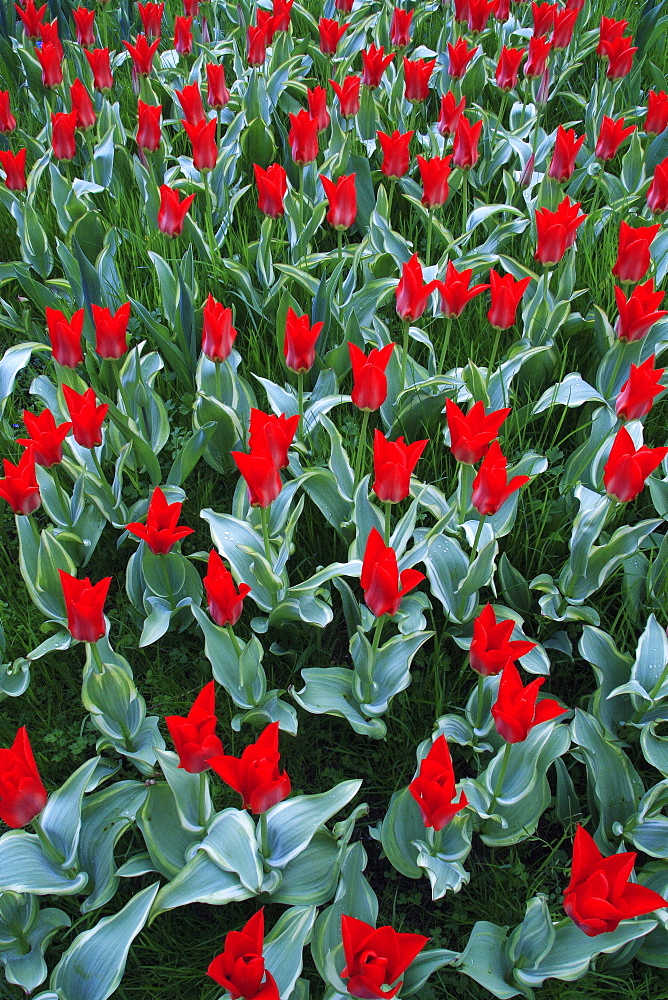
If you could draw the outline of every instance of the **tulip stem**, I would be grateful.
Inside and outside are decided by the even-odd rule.
[[[437,374],[443,374],[443,370],[446,356],[449,344],[452,320],[452,316],[447,316],[445,319],[446,325],[444,339],[438,366]]]
[[[469,567],[474,560],[477,554],[478,546],[486,518],[485,514],[480,518],[471,550],[469,558]]]
[[[408,320],[404,321],[403,344],[403,348],[402,353],[400,391],[402,391],[405,387],[408,352],[409,340],[409,331],[410,325]]]
[[[299,430],[303,432],[304,406],[304,372],[298,372],[297,375],[298,399],[298,412],[300,419]]]
[[[207,235],[212,263],[214,265],[218,249],[215,238],[213,223],[213,194],[209,182],[209,174],[208,170],[201,171],[205,194],[205,219]]]
[[[133,415],[131,411],[130,403],[127,397],[121,374],[122,359],[114,359],[113,367],[115,379],[123,406],[125,407],[126,415],[130,420],[133,419]]]
[[[492,348],[487,367],[486,383],[486,387],[488,386],[492,375],[493,367],[495,362],[498,349],[500,343],[501,329],[496,327],[495,332],[495,337]]]
[[[221,366],[222,362],[218,360],[214,362],[215,366],[215,396],[218,401],[222,401],[222,389]]]
[[[41,845],[46,855],[56,862],[56,864],[60,866],[64,863],[65,859],[64,855],[51,843],[38,818],[34,817],[31,822],[33,828],[39,839]]]
[[[390,545],[391,531],[391,513],[392,505],[391,501],[386,501],[385,508],[385,543],[388,547]]]
[[[477,683],[477,699],[476,730],[480,730],[482,726],[483,716],[484,692],[484,675],[478,672]]]
[[[269,522],[270,512],[269,507],[260,507],[260,514],[262,529],[265,556],[270,565],[273,566],[273,562],[270,544],[269,527]]]
[[[266,812],[261,812],[259,819],[259,844],[260,852],[265,858],[268,854],[269,850],[268,840],[267,819]]]
[[[375,659],[380,645],[380,641],[384,620],[384,615],[382,615],[376,619],[372,644],[372,664],[375,665]]]
[[[239,654],[241,653],[241,649],[237,638],[232,627],[229,623],[225,626],[236,653]]]
[[[202,828],[206,828],[207,814],[207,805],[208,777],[206,771],[201,771],[199,775],[198,817],[198,822]]]
[[[425,259],[425,266],[428,267],[430,266],[432,240],[433,224],[433,209],[430,205],[428,209],[427,240]]]
[[[300,170],[299,189],[299,232],[297,236],[297,243],[301,239],[303,232],[303,213],[304,191],[304,166],[302,166]]]
[[[610,379],[606,388],[605,395],[606,399],[611,395],[622,364],[623,349],[621,343],[617,342],[617,356],[614,368]]]
[[[387,221],[390,228],[392,228],[391,221],[392,206],[394,191],[396,185],[396,181],[390,181],[388,198]]]
[[[353,495],[353,501],[356,488],[360,479],[360,475],[363,462],[363,458],[366,448],[366,440],[369,417],[369,411],[364,411],[363,415],[362,424],[359,438],[354,470]]]
[[[174,610],[175,601],[172,587],[165,553],[162,553],[160,559],[161,557],[162,570],[168,597],[170,605],[170,609]]]
[[[95,669],[98,674],[104,674],[104,666],[97,643],[88,643],[91,652],[91,656],[94,663]]]
[[[506,743],[499,774],[495,785],[491,802],[489,808],[489,814],[493,813],[495,807],[499,796],[501,792],[510,757],[510,752],[512,747],[512,743]]]
[[[462,203],[462,234],[466,233],[467,229],[468,205],[468,171],[464,169],[461,183]]]

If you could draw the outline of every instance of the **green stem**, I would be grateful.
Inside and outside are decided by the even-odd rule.
[[[213,194],[209,182],[209,174],[208,170],[202,170],[201,175],[204,183],[206,205],[205,210],[205,218],[207,235],[212,263],[215,263],[218,252],[213,226],[213,211],[214,207]]]
[[[205,770],[199,773],[198,819],[198,821],[201,827],[206,827],[207,817],[207,804],[208,776]]]
[[[50,841],[41,824],[38,818],[34,817],[31,822],[32,826],[40,841],[40,843],[46,855],[56,862],[60,866],[66,861],[64,857]]]
[[[269,849],[268,840],[268,833],[266,812],[263,812],[259,818],[259,840],[260,852],[265,858],[268,854]]]
[[[92,659],[94,663],[96,671],[100,675],[104,673],[104,666],[97,643],[89,643]]]
[[[433,209],[430,205],[428,210],[427,239],[425,261],[425,266],[430,267],[433,224]]]
[[[498,349],[500,343],[501,329],[497,328],[495,330],[495,338],[487,367],[486,386],[488,386],[493,372],[493,366],[495,362]]]
[[[401,377],[400,386],[402,391],[406,386],[406,374],[408,354],[409,338],[409,329],[410,325],[407,319],[404,323],[403,342],[401,368]]]
[[[468,172],[464,170],[461,184],[462,200],[462,228],[461,232],[463,235],[468,230],[466,225],[468,216]]]
[[[479,673],[477,679],[477,699],[476,730],[480,730],[482,726],[483,716],[483,708],[484,700],[483,702],[484,686],[484,676]]]
[[[476,556],[480,539],[485,522],[487,516],[482,516],[479,521],[475,537],[469,558],[469,566],[473,562]]]
[[[113,367],[114,375],[120,396],[128,418],[132,420],[133,416],[129,400],[126,394],[126,390],[122,380],[121,369],[124,360],[122,359],[113,359],[112,363]]]
[[[385,543],[388,547],[390,545],[391,531],[391,516],[392,504],[390,501],[386,501],[385,508],[385,523],[384,527]]]
[[[166,558],[166,554],[161,554],[160,556],[163,576],[164,579],[170,605],[173,610],[175,606],[175,601],[168,569]]]
[[[384,623],[384,615],[382,615],[376,619],[372,643],[372,663],[375,663],[375,659],[380,645],[380,641],[382,630]]]
[[[218,401],[222,401],[222,384],[221,367],[222,362],[218,361],[215,361],[215,396]]]
[[[297,375],[298,391],[298,413],[300,418],[299,429],[299,436],[301,437],[303,430],[304,406],[304,373],[299,371]]]
[[[392,205],[396,181],[391,181],[390,184],[388,198],[388,210],[387,221],[390,228],[392,228],[391,221]]]
[[[360,479],[360,474],[363,462],[363,457],[366,450],[367,441],[366,440],[369,417],[369,411],[364,411],[363,416],[362,425],[358,442],[358,447],[355,460],[354,473],[353,498]]]
[[[506,743],[504,750],[504,754],[501,765],[500,771],[495,785],[491,802],[489,808],[489,813],[492,814],[496,805],[499,796],[501,792],[510,757],[512,745],[511,743]]]
[[[445,317],[446,324],[443,345],[436,374],[442,374],[444,368],[445,360],[449,344],[452,321],[452,316]]]
[[[236,653],[238,654],[241,652],[241,648],[239,644],[239,641],[236,636],[231,625],[227,623],[226,629],[233,645]]]
[[[260,507],[260,514],[262,529],[265,556],[269,564],[273,566],[273,561],[270,544],[269,526],[270,512],[270,507]]]
[[[304,190],[304,165],[300,169],[299,192],[299,232],[297,237],[298,243],[301,238],[304,226],[303,221]]]

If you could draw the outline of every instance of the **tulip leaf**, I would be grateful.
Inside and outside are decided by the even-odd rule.
[[[224,870],[204,852],[198,851],[194,858],[185,865],[172,881],[162,887],[157,896],[151,917],[151,921],[162,912],[196,902],[206,903],[210,905],[221,905],[250,898],[255,894],[242,885],[236,873]]]
[[[329,791],[314,795],[303,795],[287,799],[272,807],[266,814],[266,846],[265,861],[272,868],[282,868],[308,845],[318,828],[339,811],[358,793],[362,783],[361,779],[341,782]]]
[[[509,985],[508,981],[513,967],[507,955],[506,929],[485,921],[477,921],[474,926],[458,966],[460,970],[478,983],[500,1000],[505,1000],[521,994],[528,995],[521,987]]]
[[[602,630],[586,624],[583,629],[578,648],[584,659],[589,662],[596,677],[597,689],[592,698],[591,704],[592,712],[610,736],[614,736],[620,722],[629,718],[633,712],[630,700],[627,696],[610,697],[610,693],[628,680],[633,662],[631,658],[617,649],[611,636]]]
[[[238,707],[245,709],[252,709],[261,703],[266,693],[266,676],[262,666],[263,648],[260,642],[254,637],[245,645],[238,639],[236,647],[227,631],[214,623],[204,611],[192,605],[191,610],[203,633],[205,640],[205,654],[211,663],[214,679],[223,686]]]
[[[0,891],[29,892],[38,895],[70,895],[80,892],[87,883],[87,873],[71,870],[67,874],[58,862],[46,855],[37,836],[21,830],[12,830],[0,837]]]
[[[292,907],[283,913],[275,925],[265,938],[263,949],[266,969],[270,972],[276,982],[281,1000],[288,1000],[294,988],[303,966],[303,948],[311,936],[316,916],[316,906],[310,905]]]
[[[332,667],[330,668],[305,668],[300,672],[305,685],[299,692],[291,687],[290,692],[299,705],[313,714],[329,714],[347,719],[354,731],[375,738],[382,738],[386,732],[386,726],[379,718],[368,719],[363,715],[354,698],[352,691],[354,671],[344,667]]]
[[[150,786],[146,799],[137,814],[137,822],[156,870],[171,879],[182,870],[186,861],[186,852],[201,839],[182,827],[172,790],[166,782],[159,782]]]
[[[30,341],[13,345],[7,348],[0,362],[0,418],[3,414],[6,402],[13,390],[17,375],[30,363],[33,353],[51,351],[49,346],[39,342]]]
[[[330,900],[335,891],[339,874],[339,863],[342,845],[327,831],[322,829],[317,831],[308,846],[289,862],[280,872],[282,877],[277,889],[272,894],[272,900],[286,905],[321,905]]]
[[[245,581],[252,589],[252,599],[264,612],[269,612],[274,604],[274,598],[267,585],[258,578],[255,571],[256,563],[267,564],[260,556],[264,549],[262,538],[249,524],[227,514],[218,514],[210,509],[201,511],[201,517],[208,522],[213,540],[221,555],[230,563],[235,579]]]
[[[61,787],[51,794],[41,815],[40,820],[43,830],[51,843],[63,856],[63,866],[65,870],[72,868],[76,861],[80,831],[83,796],[90,784],[101,758],[96,757],[87,761],[72,774]]]
[[[35,896],[6,892],[0,899],[0,966],[4,966],[6,979],[10,983],[21,986],[26,993],[32,993],[47,977],[47,966],[43,956],[51,940],[58,931],[71,925],[70,918],[61,910],[54,908],[39,909],[38,902]]]
[[[605,403],[604,399],[597,390],[582,379],[579,373],[572,372],[556,385],[545,391],[533,408],[532,415],[536,415],[555,405],[562,405],[572,408],[578,407],[589,401],[595,400],[601,403]]]
[[[257,894],[262,891],[263,879],[263,865],[258,849],[256,825],[246,811],[228,807],[216,815],[210,825],[203,841],[188,853],[192,856],[195,850],[206,852],[213,861],[222,869],[234,873],[250,894]]]
[[[179,758],[177,753],[156,748],[156,757],[162,771],[174,795],[174,800],[183,829],[196,834],[201,833],[203,828],[199,815],[202,782],[199,774],[191,773],[184,768],[179,766]],[[211,816],[212,806],[208,778],[204,783],[203,803],[204,809],[204,823]]]

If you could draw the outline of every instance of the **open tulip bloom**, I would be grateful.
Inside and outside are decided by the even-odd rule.
[[[565,714],[569,709],[563,707],[555,700],[547,698],[537,701],[538,691],[545,681],[544,677],[537,678],[524,687],[517,669],[513,661],[508,661],[502,670],[496,701],[491,710],[497,732],[509,744],[525,741],[532,729],[536,726]]]
[[[416,569],[408,568],[399,573],[396,553],[392,547],[385,544],[379,531],[374,526],[369,534],[365,550],[360,579],[361,586],[364,591],[364,599],[371,612],[378,618],[386,614],[392,617],[397,613],[403,597],[417,586],[425,579],[425,575]]]
[[[199,693],[186,717],[172,715],[164,718],[179,757],[179,767],[193,774],[201,773],[211,768],[210,758],[223,755],[223,747],[219,738],[215,733],[217,722],[215,711],[215,697],[214,682],[210,681]]]
[[[433,743],[427,756],[421,761],[418,775],[413,780],[409,786],[409,791],[419,806],[425,827],[432,827],[437,833],[452,820],[454,816],[468,805],[468,799],[463,791],[456,800],[456,786],[450,751],[445,737],[441,735]]]
[[[177,542],[193,533],[194,529],[184,526],[177,525],[183,503],[178,501],[168,505],[164,492],[157,487],[152,494],[147,513],[146,524],[135,522],[126,525],[126,529],[132,534],[144,541],[154,554],[168,554]]]
[[[208,968],[207,974],[226,990],[234,1000],[279,1000],[279,990],[273,977],[266,968],[263,956],[264,922],[264,910],[260,909],[247,922],[241,931],[231,931],[227,933],[224,944],[224,951],[213,959]]]
[[[35,819],[43,809],[47,801],[47,793],[38,771],[26,729],[20,727],[10,748],[0,748],[0,820],[15,830],[24,827]]]
[[[349,995],[366,1000],[390,1000],[397,995],[403,982],[398,980],[430,939],[418,934],[398,933],[390,926],[376,928],[356,918],[344,914],[341,918],[341,929],[345,961],[345,965],[341,973],[341,979],[348,979],[347,987]]]
[[[266,727],[255,742],[247,747],[239,758],[228,755],[222,755],[211,758],[209,762],[214,771],[232,788],[242,796],[243,808],[250,809],[255,815],[260,815],[289,796],[291,789],[290,779],[285,771],[281,772],[278,765],[280,754],[278,748],[278,733],[279,723],[275,722]]]
[[[88,577],[80,580],[61,570],[59,571],[67,618],[67,628],[74,639],[82,642],[96,643],[105,633],[103,608],[112,577],[107,577],[93,585]]]

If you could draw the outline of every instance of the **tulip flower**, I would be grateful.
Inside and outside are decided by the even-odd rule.
[[[507,458],[502,454],[498,441],[494,440],[490,446],[482,462],[479,470],[473,482],[472,495],[472,504],[482,517],[496,514],[513,492],[529,481],[530,477],[525,475],[514,476],[509,482],[507,478]]]
[[[209,293],[203,309],[202,344],[202,351],[209,360],[215,363],[225,361],[231,353],[237,335],[237,331],[232,324],[232,309],[223,306]]]
[[[518,80],[519,66],[526,51],[526,48],[510,48],[504,45],[502,48],[497,65],[495,75],[497,86],[502,90],[508,92],[517,86]]]
[[[585,134],[578,138],[574,129],[564,129],[562,125],[558,125],[554,153],[548,171],[548,176],[560,182],[570,179],[574,171],[576,156],[586,140]]]
[[[445,736],[441,735],[433,742],[428,754],[421,762],[418,774],[409,785],[409,790],[419,807],[425,827],[431,827],[438,832],[452,820],[454,816],[468,805],[468,799],[463,791],[455,802],[456,786],[450,751]]]
[[[639,282],[645,275],[651,264],[650,246],[661,229],[661,225],[631,227],[626,222],[620,221],[618,255],[611,272],[620,282]]]
[[[466,106],[466,98],[462,97],[459,104],[451,90],[441,97],[440,112],[439,120],[437,126],[441,135],[454,135],[456,130],[459,119]]]
[[[509,18],[510,14],[510,0],[496,0],[494,11],[494,16],[497,21],[504,24]]]
[[[199,12],[200,0],[183,0],[184,13],[188,18],[194,19],[198,16]]]
[[[375,44],[371,44],[368,50],[362,50],[361,55],[363,67],[362,78],[362,84],[373,90],[378,87],[385,71],[394,58],[393,52],[386,57],[384,53],[384,47],[376,47]]]
[[[377,929],[361,920],[343,914],[341,918],[342,939],[346,964],[340,978],[349,980],[347,986],[350,996],[361,998],[385,998],[389,1000],[397,995],[402,985],[401,981],[388,991],[380,988],[385,985],[390,987],[408,967],[430,939],[419,934],[399,933],[389,926],[384,926]]]
[[[492,327],[499,330],[509,329],[516,322],[516,311],[524,293],[532,278],[528,277],[516,281],[510,273],[501,276],[494,269],[490,269],[490,282],[491,304],[487,316]]]
[[[60,569],[59,573],[67,615],[67,628],[74,639],[83,642],[96,643],[105,633],[103,609],[112,577],[106,577],[93,586],[88,576],[81,581]]]
[[[147,37],[144,33],[137,36],[134,46],[123,39],[123,44],[130,54],[135,72],[141,76],[147,76],[151,73],[154,56],[161,42],[158,36],[150,45]]]
[[[127,349],[127,329],[132,305],[128,302],[121,305],[114,315],[108,308],[100,307],[93,303],[91,307],[95,329],[96,345],[96,352],[102,359],[117,359],[123,356]]]
[[[91,46],[95,45],[94,32],[95,11],[82,7],[71,9],[72,17],[76,25],[77,43],[82,46]]]
[[[453,46],[449,41],[447,44],[449,60],[448,67],[448,75],[453,79],[461,79],[465,74],[469,64],[476,54],[478,50],[478,46],[472,46],[469,50],[466,40],[460,37]]]
[[[192,52],[193,46],[192,25],[193,17],[176,16],[174,20],[174,49],[181,55],[186,55]]]
[[[349,22],[341,25],[336,20],[332,19],[320,18],[318,23],[320,51],[324,54],[329,55],[335,55],[339,44],[346,30],[349,26]]]
[[[410,34],[413,15],[413,11],[406,11],[400,8],[394,7],[390,27],[390,39],[393,46],[400,48],[407,46],[410,41]]]
[[[637,856],[636,852],[623,852],[614,854],[606,858],[600,853],[593,838],[578,823],[573,846],[573,857],[570,880],[564,892],[564,910],[582,932],[590,937],[615,931],[621,921],[648,914],[666,906],[666,901],[662,896],[645,886],[629,881]]]
[[[431,60],[419,59],[411,60],[404,56],[403,60],[405,89],[404,98],[411,103],[419,103],[426,100],[429,94],[429,81],[436,62],[435,58]]]
[[[392,618],[398,611],[403,597],[421,583],[425,578],[424,574],[412,568],[406,569],[399,573],[396,553],[390,545],[386,546],[380,533],[374,526],[367,539],[360,578],[360,584],[364,592],[365,603],[374,616],[378,618],[387,613]]]
[[[335,0],[335,10],[345,13],[350,13],[352,10],[354,0]]]
[[[532,2],[533,28],[533,32],[534,36],[543,36],[548,34],[552,31],[556,14],[560,7],[555,3],[540,3]]]
[[[383,152],[383,160],[381,164],[381,172],[390,179],[397,179],[405,175],[408,170],[409,162],[409,144],[414,133],[413,129],[403,134],[395,129],[390,136],[381,131],[377,131],[377,137]]]
[[[158,216],[158,226],[161,232],[171,237],[175,237],[181,234],[186,214],[195,197],[194,194],[187,196],[181,202],[178,191],[163,184],[159,187],[161,201]]]
[[[37,10],[34,0],[26,0],[25,9],[17,4],[14,4],[15,9],[23,25],[26,35],[32,40],[39,38],[39,29],[47,9],[46,3]]]
[[[59,36],[58,22],[55,18],[53,21],[43,23],[40,27],[41,46],[42,52],[47,44],[52,45],[55,50],[55,58],[58,62],[62,62],[64,55],[62,43]]]
[[[22,148],[16,154],[11,151],[0,151],[0,164],[5,173],[5,185],[9,190],[20,191],[25,190],[27,186],[25,171],[27,148]]]
[[[472,641],[469,652],[469,661],[472,669],[482,676],[498,675],[508,663],[512,663],[534,649],[536,644],[526,640],[509,640],[515,625],[513,620],[501,620],[497,622],[495,613],[491,605],[487,603],[480,614],[474,620]]]
[[[286,367],[297,373],[303,373],[310,370],[315,360],[315,345],[323,327],[324,322],[317,322],[311,326],[308,315],[298,316],[290,306],[287,311],[284,341],[284,354]]]
[[[215,699],[214,682],[210,680],[199,693],[186,717],[176,715],[166,716],[165,721],[179,757],[179,767],[192,774],[198,774],[210,769],[210,758],[223,754],[223,747],[220,739],[215,733],[217,722],[215,711]]]
[[[604,43],[614,41],[620,39],[629,25],[628,20],[617,20],[603,16],[600,21],[599,36],[599,41],[596,50],[596,54],[601,57],[605,57]]]
[[[0,819],[14,830],[25,826],[34,820],[45,807],[47,800],[47,792],[40,777],[25,727],[20,727],[10,748],[0,748]]]
[[[490,445],[498,436],[500,427],[511,411],[510,407],[493,411],[486,415],[482,401],[477,401],[465,415],[455,402],[447,398],[445,402],[447,423],[450,436],[450,449],[457,462],[474,465],[487,454]]]
[[[664,392],[666,388],[659,384],[665,369],[654,369],[655,354],[653,354],[639,366],[631,364],[629,376],[627,380],[623,385],[617,398],[615,408],[617,417],[624,420],[635,420],[640,419],[649,413],[652,408],[655,397]]]
[[[258,208],[267,216],[274,218],[284,214],[284,201],[287,190],[287,175],[285,169],[279,164],[273,163],[266,170],[254,163],[254,172],[258,193]]]
[[[354,117],[359,112],[360,104],[360,98],[359,93],[361,80],[360,76],[350,75],[344,79],[342,86],[331,79],[329,81],[338,98],[340,115],[344,118]]]
[[[287,419],[283,413],[279,416],[266,414],[256,408],[251,408],[250,415],[250,430],[249,445],[251,453],[265,451],[269,453],[278,471],[289,466],[289,449],[293,442],[300,419],[300,415],[294,415]]]
[[[421,317],[433,291],[440,286],[440,282],[436,279],[424,284],[422,268],[419,262],[417,254],[413,254],[409,260],[402,265],[402,275],[395,290],[397,314],[404,320],[412,321]]]
[[[449,194],[449,184],[450,166],[452,155],[442,157],[433,157],[428,160],[418,154],[417,160],[423,186],[423,193],[421,199],[422,204],[431,209],[445,204]]]
[[[53,88],[62,83],[63,79],[62,57],[55,46],[49,42],[35,49],[35,54],[40,64],[42,72],[42,83],[44,87]]]
[[[164,2],[159,3],[147,2],[143,4],[138,2],[137,7],[146,36],[150,37],[159,38],[161,33],[161,23],[165,5]]]
[[[467,24],[470,31],[475,34],[481,33],[485,30],[488,20],[494,9],[495,5],[495,0],[469,0]]]
[[[361,410],[370,412],[378,409],[386,399],[388,390],[385,372],[391,354],[395,344],[391,343],[381,349],[373,348],[367,357],[355,344],[348,342],[354,382],[351,397],[353,403]]]
[[[11,111],[10,98],[9,91],[4,91],[0,90],[0,133],[7,135],[11,134],[17,127],[17,122],[15,117]]]
[[[420,440],[412,444],[405,444],[403,435],[393,442],[388,440],[377,428],[374,433],[373,457],[374,465],[374,480],[372,488],[379,500],[388,503],[395,503],[406,499],[409,493],[411,475],[429,439]]]
[[[638,49],[631,44],[633,40],[630,36],[626,36],[610,41],[605,41],[602,46],[604,55],[608,59],[607,74],[607,78],[613,80],[620,79],[627,75],[631,69],[634,54]]]
[[[664,131],[668,126],[668,94],[664,91],[657,92],[650,90],[648,96],[648,103],[644,126],[645,132],[649,135],[657,135]]]
[[[69,113],[51,113],[52,133],[52,147],[54,157],[59,160],[72,160],[76,153],[76,147],[75,130],[77,126],[77,111]]]
[[[437,281],[441,297],[441,307],[446,317],[457,317],[461,315],[467,303],[491,286],[487,284],[479,284],[469,288],[474,269],[466,269],[460,273],[450,260],[447,267],[445,282]]]
[[[25,516],[31,514],[40,506],[41,498],[35,471],[35,460],[32,448],[27,446],[17,465],[3,458],[4,478],[0,478],[0,495],[9,505],[15,514]]]
[[[578,9],[571,10],[567,9],[559,9],[555,12],[553,33],[552,38],[552,48],[557,51],[567,48],[571,43],[574,29],[579,13]]]
[[[653,178],[647,193],[646,199],[649,209],[655,214],[664,212],[668,210],[668,157],[667,157],[655,167]]]
[[[541,36],[534,36],[529,39],[527,60],[524,67],[524,76],[528,79],[542,77],[545,72],[547,64],[547,59],[552,47],[552,43]]]
[[[478,144],[484,121],[480,120],[471,125],[463,114],[458,121],[455,134],[452,156],[452,161],[454,165],[463,169],[469,169],[477,163],[479,156]]]
[[[212,619],[221,627],[234,626],[237,622],[242,613],[244,597],[252,590],[246,583],[240,583],[237,591],[231,572],[225,567],[221,558],[215,550],[211,550],[209,554],[207,573],[203,580],[204,587],[207,595],[209,613]],[[221,747],[218,753],[223,753]]]
[[[310,116],[306,110],[302,110],[298,114],[288,113],[291,125],[288,137],[293,159],[297,165],[302,166],[315,160],[319,152],[318,141],[318,122]]]
[[[282,487],[282,481],[273,457],[267,447],[252,449],[249,454],[235,451],[231,452],[232,457],[247,485],[250,505],[266,509],[278,496]]]
[[[579,214],[580,203],[571,204],[570,200],[567,196],[559,205],[555,213],[545,208],[536,210],[535,214],[537,234],[537,247],[535,258],[545,265],[557,263],[561,260],[566,250],[574,244],[577,230],[588,216]]]
[[[329,125],[331,120],[327,107],[327,92],[323,87],[317,86],[307,91],[308,112],[311,118],[315,119],[318,124],[318,132],[325,131]]]
[[[27,410],[23,410],[23,421],[30,437],[17,439],[17,443],[30,447],[36,464],[48,468],[60,463],[63,457],[62,443],[72,427],[71,423],[67,422],[57,425],[54,417],[50,410],[46,409],[37,415]]]
[[[603,471],[603,481],[607,494],[622,504],[637,497],[644,487],[648,477],[660,464],[668,453],[668,447],[651,448],[643,446],[636,450],[630,434],[625,427],[621,427],[616,434],[609,456]]]
[[[256,23],[258,27],[264,29],[265,35],[265,43],[267,47],[272,44],[276,31],[276,18],[269,12],[257,7],[256,12]]]
[[[64,367],[76,368],[78,364],[83,363],[83,354],[81,346],[81,341],[84,319],[84,308],[76,311],[69,322],[60,310],[47,307],[45,311],[48,333],[52,349],[54,360]]]
[[[606,161],[614,158],[621,144],[636,129],[635,125],[624,127],[624,117],[615,120],[604,114],[601,124],[599,135],[595,149],[595,156],[599,159]]]
[[[104,92],[109,91],[113,86],[113,78],[111,72],[108,47],[90,50],[85,49],[84,52],[93,73],[94,85],[94,89]]]
[[[72,111],[76,113],[76,128],[87,130],[95,125],[96,119],[96,115],[91,98],[85,86],[80,79],[76,78],[70,87],[70,95]]]
[[[184,526],[177,526],[183,502],[175,502],[168,505],[164,492],[157,486],[153,492],[147,511],[146,524],[138,522],[132,522],[126,525],[126,529],[131,534],[143,540],[154,554],[169,554],[177,542],[193,533],[194,529]]]
[[[207,83],[208,87],[207,96],[207,102],[210,107],[220,110],[226,106],[230,98],[230,94],[226,85],[224,65],[209,63],[206,67]]]
[[[247,30],[247,61],[249,66],[259,66],[264,64],[266,57],[267,37],[265,25],[257,26],[250,25]]]
[[[620,340],[632,342],[642,339],[656,322],[664,316],[668,315],[668,311],[657,308],[662,304],[665,292],[654,290],[654,280],[650,279],[642,285],[638,285],[627,299],[621,289],[615,286],[615,296],[619,314],[615,327],[615,332]]]
[[[321,174],[320,178],[330,207],[327,216],[327,221],[338,231],[342,231],[354,225],[357,213],[357,201],[355,181],[355,173],[339,177],[336,183]]]
[[[248,746],[243,752],[240,759],[233,756],[223,755],[213,758],[210,763],[215,772],[231,787],[242,796],[242,807],[250,809],[255,815],[260,815],[289,796],[291,789],[291,782],[287,773],[279,771],[278,729],[279,723],[275,722],[268,725],[260,735],[256,742]]]
[[[153,152],[160,146],[161,138],[161,123],[162,105],[149,105],[138,99],[138,128],[136,136],[137,145],[146,151]]]
[[[62,389],[71,421],[71,425],[75,441],[82,447],[91,449],[102,443],[101,429],[108,410],[108,404],[97,404],[95,393],[93,389],[89,388],[81,395],[64,382]]]
[[[513,661],[508,661],[502,669],[496,701],[491,710],[497,732],[509,744],[524,742],[534,727],[557,717],[570,710],[561,706],[555,699],[544,699],[537,701],[538,691],[545,681],[544,677],[538,677],[524,688],[518,671]]]
[[[194,168],[200,171],[209,170],[214,168],[217,162],[218,150],[216,143],[216,117],[209,120],[203,119],[194,126],[184,119],[180,121],[191,142]]]
[[[182,91],[174,90],[177,96],[183,112],[183,116],[189,123],[194,125],[206,117],[203,106],[199,84],[196,82],[192,84],[184,87]]]
[[[291,21],[291,10],[294,0],[273,0],[272,7],[275,23],[275,29],[277,32],[281,31],[285,32],[289,29]]]
[[[279,991],[275,981],[265,967],[265,962],[262,956],[264,932],[264,922],[263,909],[260,909],[245,925],[241,931],[230,931],[225,938],[224,951],[213,959],[208,968],[207,974],[226,990],[234,998],[248,1000],[279,1000]]]

